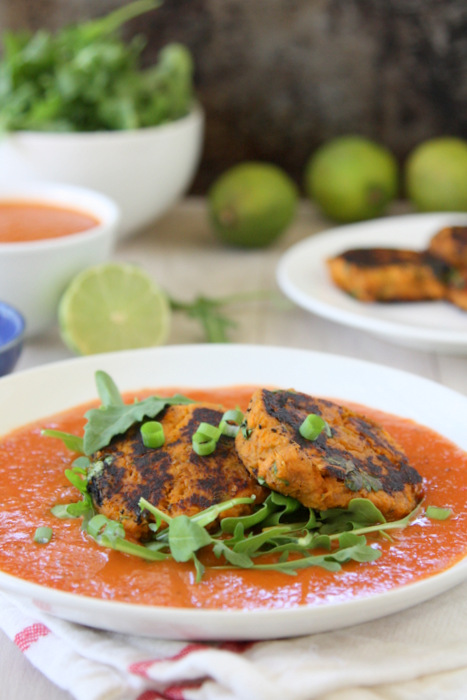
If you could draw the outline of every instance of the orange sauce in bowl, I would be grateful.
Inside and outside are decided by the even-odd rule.
[[[88,213],[70,208],[29,201],[4,200],[0,202],[0,244],[37,241],[57,238],[85,231],[101,224],[97,218]]]
[[[54,505],[79,500],[79,496],[63,475],[75,457],[57,440],[40,436],[41,429],[46,427],[81,434],[85,423],[83,415],[90,406],[81,406],[36,424],[19,429],[0,440],[0,570],[20,578],[54,588],[92,597],[140,604],[188,608],[247,609],[279,609],[346,601],[376,594],[429,577],[452,566],[467,555],[467,453],[437,433],[412,421],[365,407],[350,406],[381,423],[398,441],[405,450],[410,462],[424,478],[426,496],[424,506],[433,505],[452,509],[452,516],[446,521],[429,520],[422,512],[405,530],[391,530],[392,542],[377,537],[374,542],[382,551],[382,556],[374,562],[344,564],[340,572],[331,572],[318,568],[301,569],[295,577],[278,572],[235,569],[220,570],[208,569],[200,583],[195,583],[194,566],[171,561],[149,562],[115,551],[102,548],[81,530],[81,519],[59,520],[49,512]],[[215,390],[156,390],[158,394],[184,393],[198,400],[208,400],[245,409],[252,392],[252,387],[234,387]],[[37,526],[50,526],[54,533],[50,544],[40,545],[32,541]],[[139,399],[152,392],[138,392]]]

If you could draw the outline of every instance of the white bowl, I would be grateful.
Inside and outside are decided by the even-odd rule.
[[[84,268],[104,261],[109,258],[114,246],[119,218],[119,209],[111,199],[102,194],[85,188],[49,183],[7,186],[0,184],[0,200],[35,202],[82,211],[95,217],[100,223],[86,231],[60,237],[27,242],[0,243],[0,300],[9,303],[22,313],[26,322],[26,336],[34,335],[56,323],[59,298],[73,277]]]
[[[61,133],[33,132],[13,132],[0,138],[0,185],[5,182],[46,181],[69,183],[97,190],[114,199],[121,209],[121,220],[118,230],[118,237],[125,237],[152,223],[181,197],[190,185],[200,159],[204,127],[204,117],[201,108],[196,107],[188,116],[160,126],[124,131]]]

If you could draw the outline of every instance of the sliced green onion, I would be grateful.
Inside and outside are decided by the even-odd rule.
[[[87,531],[92,537],[96,538],[106,526],[108,521],[106,517],[102,514],[97,514],[91,518],[87,526]]]
[[[223,415],[221,420],[230,421],[236,423],[238,426],[242,423],[244,416],[243,412],[239,408],[235,409],[227,410]]]
[[[195,453],[201,456],[206,456],[214,452],[221,434],[221,430],[217,427],[205,422],[199,424],[197,431],[192,435],[192,445]]]
[[[222,434],[228,437],[235,437],[239,430],[244,417],[243,412],[238,409],[232,409],[227,411],[223,414],[222,418],[219,424],[219,429],[221,430]]]
[[[69,504],[57,504],[51,508],[51,513],[56,517],[60,519],[73,518],[78,517],[77,515],[73,514],[68,510]]]
[[[108,540],[112,541],[125,538],[125,531],[123,526],[120,522],[108,519],[106,526],[102,532],[102,536],[105,536]]]
[[[144,446],[150,448],[158,448],[164,445],[165,439],[162,423],[155,421],[147,421],[141,426],[140,431]]]
[[[40,544],[46,544],[51,541],[53,534],[53,530],[49,527],[43,526],[37,528],[34,535],[34,541]]]
[[[217,440],[210,438],[203,434],[196,432],[192,437],[192,441],[193,451],[200,456],[206,456],[213,453],[215,451],[217,444]]]
[[[224,436],[231,437],[235,437],[240,429],[239,426],[228,422],[222,419],[219,424],[219,428],[221,432]]]
[[[316,414],[308,414],[299,429],[301,436],[308,440],[312,441],[317,439],[317,438],[327,426],[326,421],[320,416]]]
[[[98,541],[100,538],[105,536],[109,541],[113,541],[117,539],[125,539],[125,531],[123,526],[120,522],[109,519],[102,514],[97,514],[89,520],[86,530],[88,534]]]
[[[426,508],[426,516],[431,519],[440,520],[445,520],[449,518],[452,514],[452,510],[448,508],[443,508],[431,505]]]
[[[219,428],[208,423],[204,422],[199,424],[197,431],[194,435],[199,434],[206,437],[208,439],[212,439],[217,442],[221,435],[221,432]]]

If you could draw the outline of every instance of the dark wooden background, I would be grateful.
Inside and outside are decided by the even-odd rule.
[[[277,162],[301,184],[304,164],[312,151],[324,140],[343,133],[360,133],[388,145],[402,164],[409,151],[421,140],[443,134],[467,136],[467,0],[166,0],[160,8],[128,24],[124,34],[145,33],[148,42],[144,60],[150,63],[165,43],[178,40],[190,47],[195,59],[197,92],[206,112],[206,137],[203,159],[193,190],[203,193],[215,177],[230,165],[249,158]],[[125,3],[120,0],[1,0],[1,27],[51,28],[104,13]]]

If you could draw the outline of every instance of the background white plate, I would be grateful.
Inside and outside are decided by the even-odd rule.
[[[264,346],[228,345],[197,345],[168,347],[93,356],[65,361],[10,375],[0,380],[0,405],[9,407],[0,415],[0,435],[24,424],[95,398],[94,372],[101,368],[111,374],[121,390],[138,390],[145,387],[211,387],[241,384],[275,385],[333,398],[358,402],[412,419],[434,429],[467,450],[465,419],[467,412],[467,397],[421,377],[362,361],[307,351]],[[0,588],[21,599],[25,603],[60,617],[94,627],[134,634],[175,639],[261,639],[292,636],[334,629],[360,623],[402,610],[439,594],[467,578],[467,558],[452,567],[433,577],[383,593],[360,599],[317,607],[305,606],[289,610],[223,610],[179,609],[137,605],[90,598],[45,587],[0,572]]]
[[[467,214],[439,213],[391,217],[338,227],[310,237],[293,246],[282,256],[277,269],[278,284],[288,297],[306,310],[340,323],[367,331],[400,344],[420,349],[456,354],[465,354],[467,350],[467,313],[446,302],[425,302],[388,304],[359,302],[343,292],[332,282],[326,266],[326,259],[352,248],[389,247],[421,250],[426,247],[430,238],[443,226],[454,224],[467,226]]]

